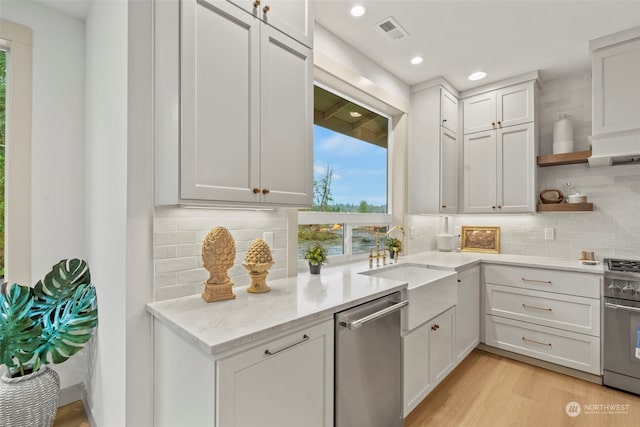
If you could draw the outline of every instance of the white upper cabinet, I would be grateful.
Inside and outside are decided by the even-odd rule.
[[[592,54],[593,102],[593,136],[631,132],[636,133],[640,132],[640,27],[635,29],[635,38],[630,40],[596,49]],[[611,40],[610,42],[619,42],[619,40]]]
[[[182,0],[177,7],[162,1],[156,11],[156,23],[160,36],[156,42],[156,88],[155,193],[156,205],[177,204],[310,206],[313,194],[313,151],[312,128],[313,107],[312,50],[226,0]],[[178,9],[181,22],[175,22]],[[179,39],[177,44],[168,33]],[[282,168],[283,161],[287,162],[288,168]],[[171,60],[178,60],[178,68]]]
[[[447,89],[441,88],[440,94],[441,104],[441,122],[442,126],[451,131],[457,133],[459,132],[459,110],[458,108],[459,102],[456,96],[450,93]]]
[[[311,0],[227,0],[240,7],[287,35],[311,48],[313,47],[313,21],[312,4]]]
[[[534,212],[536,206],[535,187],[536,166],[535,161],[536,131],[533,122],[494,131],[487,131],[464,136],[464,213],[495,213]]]
[[[409,213],[417,214],[436,213],[457,213],[458,187],[458,171],[460,139],[458,135],[459,119],[457,98],[442,86],[434,86],[427,89],[412,93],[408,153]]]
[[[501,213],[536,212],[536,179],[537,173],[536,158],[538,147],[537,126],[535,122],[536,98],[536,80],[530,80],[525,82],[511,85],[468,97],[463,100],[464,121],[463,162],[463,212],[468,213]]]
[[[530,81],[466,98],[463,103],[464,134],[496,129],[535,121],[535,81]]]

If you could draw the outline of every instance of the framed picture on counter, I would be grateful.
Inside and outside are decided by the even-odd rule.
[[[466,252],[496,253],[500,253],[500,227],[480,226],[462,226],[461,231],[461,251]]]

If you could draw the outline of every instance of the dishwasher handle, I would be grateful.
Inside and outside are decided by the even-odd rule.
[[[365,324],[385,316],[402,308],[408,305],[408,300],[404,300],[390,306],[386,308],[356,320],[351,321],[347,322],[343,321],[340,321],[340,325],[352,330],[359,328]]]
[[[636,308],[636,307],[622,305],[609,303],[608,302],[604,304],[606,308],[617,309],[634,312],[640,312],[640,308]]]

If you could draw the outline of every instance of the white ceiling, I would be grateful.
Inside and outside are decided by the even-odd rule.
[[[66,14],[82,20],[86,18],[90,9],[91,3],[94,0],[36,0],[39,2],[49,7],[60,11]],[[117,1],[115,0],[98,0],[101,1]]]
[[[543,80],[590,68],[589,40],[640,25],[640,0],[629,1],[525,0],[498,1],[367,0],[315,0],[315,19],[324,27],[410,85],[442,75],[460,91],[538,69]],[[375,25],[389,16],[393,16],[410,35],[400,40],[391,40]],[[349,13],[350,6],[357,3],[365,5],[367,12],[362,18],[354,18]],[[490,73],[485,79],[475,82],[468,81],[467,76],[478,69]],[[415,55],[422,55],[425,61],[417,66],[410,65],[409,60]]]

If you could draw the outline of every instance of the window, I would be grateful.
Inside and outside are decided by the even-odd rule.
[[[330,256],[343,255],[347,256],[368,253],[375,245],[376,232],[384,234],[391,220],[389,213],[389,136],[390,118],[316,84],[314,88],[314,197],[311,209],[300,212],[298,231],[298,259],[302,259],[304,250],[311,242],[321,242],[328,250]]]

